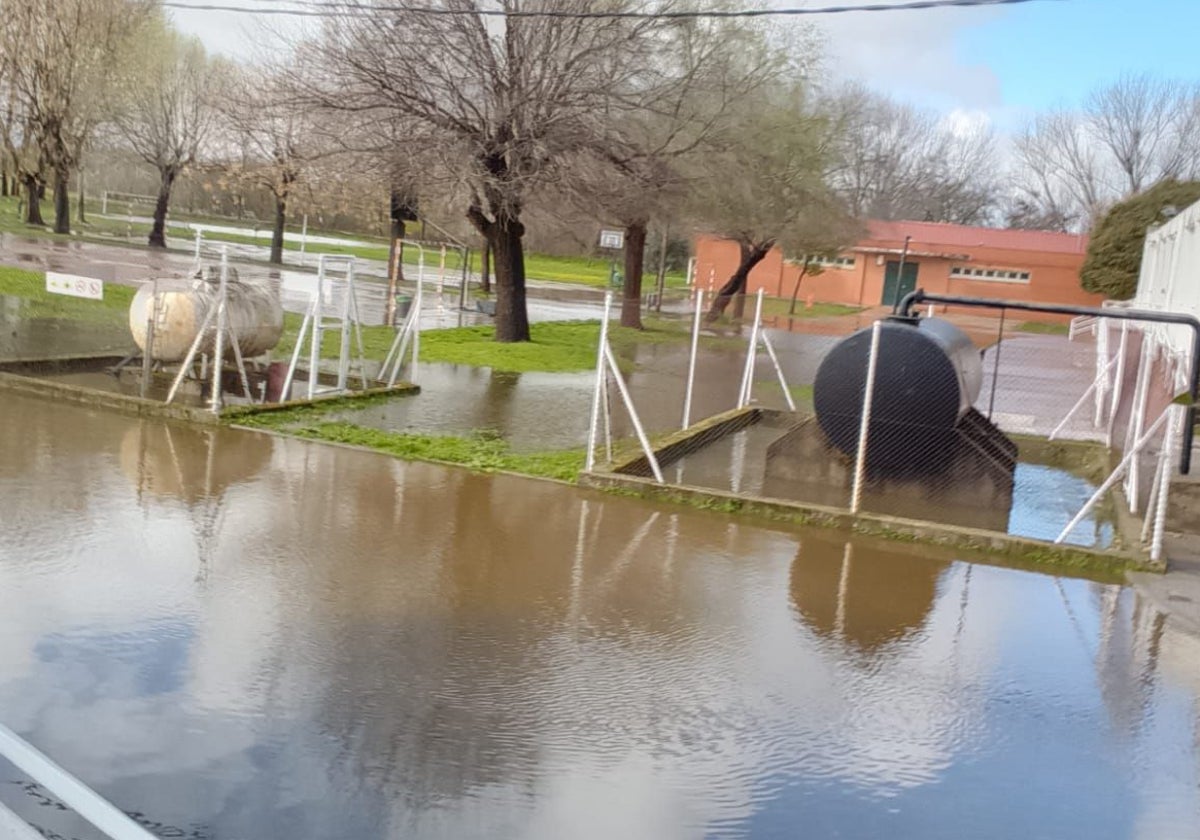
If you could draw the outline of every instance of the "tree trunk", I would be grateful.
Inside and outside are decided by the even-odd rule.
[[[481,282],[480,287],[483,294],[491,294],[491,244],[489,239],[485,237],[481,255]]]
[[[55,192],[54,197],[55,217],[54,232],[60,234],[70,234],[70,203],[68,191],[69,177],[69,172],[64,169],[58,169],[55,173]]]
[[[526,302],[525,268],[523,254],[523,241],[524,227],[519,220],[503,216],[489,227],[489,239],[494,259],[496,298],[495,321],[495,340],[499,342],[522,342],[531,340]]]
[[[284,231],[286,219],[287,197],[285,193],[284,195],[276,195],[275,202],[275,215],[269,260],[270,264],[283,265]]]
[[[642,330],[643,326],[641,320],[641,295],[645,245],[647,232],[645,220],[628,224],[625,228],[625,240],[624,269],[625,273],[620,325],[626,327]]]
[[[770,251],[774,244],[773,239],[762,243],[739,242],[740,254],[739,265],[729,280],[723,285],[714,298],[705,320],[711,322],[717,320],[724,312],[731,300],[740,295],[734,309],[734,316],[740,318],[744,312],[744,296],[747,288],[748,276],[753,269]]]
[[[176,175],[171,168],[160,170],[160,185],[155,206],[152,229],[149,235],[148,245],[153,248],[166,248],[165,233],[165,225],[169,204],[171,191]]]
[[[81,223],[86,223],[85,198],[85,189],[83,168],[80,168],[78,175],[78,185],[79,191],[77,211],[77,221]]]
[[[34,175],[25,175],[23,180],[27,191],[26,214],[25,222],[28,226],[46,227],[40,208],[41,188],[38,177]]]
[[[789,315],[794,315],[798,294],[802,281],[808,272],[810,263],[808,259],[805,259],[792,292],[789,310]]]
[[[9,180],[7,171],[0,171],[0,197],[8,197],[10,193],[9,188]]]

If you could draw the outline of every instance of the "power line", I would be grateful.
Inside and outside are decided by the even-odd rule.
[[[619,19],[676,19],[786,17],[828,15],[858,12],[884,12],[1015,5],[1049,0],[913,0],[894,4],[880,3],[775,9],[648,11],[615,11],[575,12],[559,10],[529,10],[507,11],[496,9],[460,9],[399,5],[378,6],[349,2],[313,2],[309,0],[273,0],[292,4],[293,8],[236,6],[215,4],[192,4],[175,0],[160,3],[163,7],[186,10],[237,13],[254,15],[335,18],[369,17],[376,13],[384,12],[438,16],[473,16],[523,18]]]

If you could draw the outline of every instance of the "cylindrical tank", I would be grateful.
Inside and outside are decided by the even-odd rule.
[[[156,360],[169,362],[183,360],[194,341],[209,311],[217,306],[219,286],[219,269],[210,267],[187,279],[162,279],[144,284],[135,295],[130,305],[129,320],[132,336],[139,349],[146,353],[147,323],[157,309],[151,357]],[[242,282],[231,267],[227,280],[226,331],[227,341],[236,341],[244,358],[256,357],[275,347],[282,333],[283,312],[278,290],[272,287]],[[215,314],[200,345],[200,352],[212,353],[216,331]]]
[[[921,459],[928,460],[934,453],[927,451],[943,444],[949,433],[974,404],[982,384],[982,366],[979,352],[964,331],[941,319],[927,318],[914,322],[899,319],[882,322],[872,412],[868,458],[871,466],[889,469],[913,468]],[[814,407],[820,427],[839,450],[850,455],[856,451],[873,328],[865,328],[844,339],[829,352],[818,369],[813,392]]]

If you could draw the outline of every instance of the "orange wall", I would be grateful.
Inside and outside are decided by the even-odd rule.
[[[919,264],[917,286],[930,292],[1048,303],[1099,306],[1105,297],[1083,291],[1079,285],[1079,273],[1085,254],[1011,250],[974,246],[969,249],[970,260],[957,260],[944,256],[921,256],[922,252],[942,254],[962,249],[912,241],[907,262]],[[875,306],[881,303],[886,262],[898,260],[902,243],[864,242],[863,247],[894,249],[897,253],[881,254],[846,251],[843,256],[854,256],[854,268],[825,267],[821,274],[806,276],[801,285],[799,299],[859,306]],[[711,237],[697,237],[696,244],[696,283],[708,292],[710,276],[714,292],[735,272],[739,259],[739,250],[736,243]],[[749,292],[762,288],[768,296],[791,297],[800,267],[784,262],[779,249],[773,249],[750,274]],[[1029,271],[1031,276],[1028,283],[950,278],[950,267],[963,264],[973,267],[1011,269]]]

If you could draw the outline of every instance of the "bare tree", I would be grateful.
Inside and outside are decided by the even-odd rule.
[[[273,227],[269,261],[281,265],[289,205],[299,184],[314,161],[329,153],[322,143],[322,133],[307,109],[298,103],[292,90],[279,75],[247,67],[230,82],[231,92],[222,105],[222,121],[226,134],[224,150],[221,155],[226,176],[245,185],[266,190],[271,195],[273,206]]]
[[[1015,141],[1018,192],[1011,215],[1019,219],[1044,219],[1052,223],[1061,221],[1073,229],[1090,227],[1116,201],[1143,190],[1164,179],[1200,176],[1200,90],[1194,85],[1129,75],[1108,86],[1093,91],[1079,111],[1057,109],[1036,116]]]
[[[156,6],[149,0],[57,0],[52,5],[32,0],[6,0],[0,20],[0,55],[4,55],[5,75],[23,114],[23,124],[38,146],[41,170],[52,176],[55,193],[55,232],[70,233],[69,179],[88,136],[125,81],[123,56],[126,47],[140,28],[153,18]]]
[[[198,39],[185,39],[168,30],[150,47],[140,85],[131,92],[127,105],[114,119],[117,129],[136,154],[158,171],[159,183],[149,243],[151,247],[166,248],[165,225],[173,185],[178,177],[195,162],[202,145],[210,134],[216,119],[213,99],[221,95],[222,81],[227,75],[221,63],[209,59]]]
[[[840,202],[830,191],[824,177],[829,165],[828,121],[812,109],[804,83],[794,83],[788,88],[777,88],[767,95],[744,99],[720,150],[706,156],[695,181],[695,212],[702,228],[738,243],[740,254],[738,266],[714,299],[708,314],[709,321],[720,317],[731,301],[736,301],[734,313],[738,317],[750,272],[777,244],[795,253],[829,250],[843,243],[838,240],[852,229]]]
[[[1167,80],[1157,80],[1145,75],[1130,75],[1092,93],[1085,104],[1084,117],[1096,142],[1107,150],[1123,177],[1122,194],[1137,194],[1163,178],[1184,179],[1195,174],[1200,163],[1200,138],[1197,134],[1198,91],[1195,86]]]
[[[650,45],[645,33],[661,25],[659,21],[527,14],[531,12],[571,13],[596,10],[589,0],[434,0],[428,7],[452,14],[427,14],[413,8],[352,3],[358,15],[328,22],[318,48],[323,76],[313,90],[321,104],[391,126],[404,123],[410,145],[425,144],[439,153],[442,184],[464,194],[467,217],[488,242],[495,267],[497,341],[528,341],[522,213],[531,193],[562,175],[564,159],[595,133],[594,123],[605,119],[642,69]],[[614,0],[604,6],[613,12],[636,7],[636,3]]]
[[[997,192],[992,179],[996,169],[994,137],[988,128],[951,125],[937,115],[889,99],[860,85],[849,85],[830,96],[824,106],[832,116],[831,128],[834,156],[829,175],[830,182],[855,217],[862,219],[924,219],[976,225],[989,219],[996,204]]]

